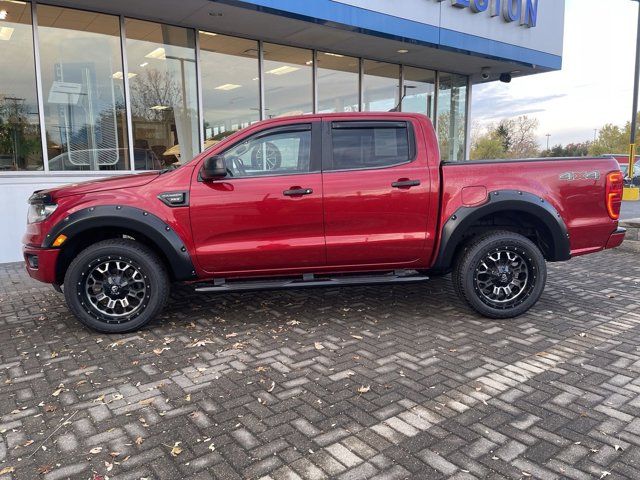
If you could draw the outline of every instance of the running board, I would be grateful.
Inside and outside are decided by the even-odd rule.
[[[224,292],[279,289],[314,287],[323,287],[388,284],[421,282],[429,280],[428,276],[421,275],[414,271],[397,271],[393,273],[381,275],[345,276],[333,277],[323,277],[317,278],[311,274],[306,274],[302,277],[294,278],[267,280],[243,281],[233,281],[227,282],[223,279],[216,280],[213,285],[202,285],[195,288],[195,292]]]

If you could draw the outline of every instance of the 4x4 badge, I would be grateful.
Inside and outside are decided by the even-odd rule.
[[[586,172],[566,172],[559,175],[559,179],[562,181],[589,180],[598,180],[600,177],[600,171],[588,171]]]

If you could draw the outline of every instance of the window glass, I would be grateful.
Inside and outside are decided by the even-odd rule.
[[[150,169],[161,168],[187,162],[200,151],[199,141],[195,54],[195,31],[188,29],[138,20],[126,19],[125,26],[134,144],[136,152],[151,154],[159,160],[160,165],[139,162],[136,157],[136,169]]]
[[[313,112],[312,89],[312,51],[303,49],[274,44],[264,43],[264,83],[266,118],[272,118]]]
[[[408,132],[407,128],[337,128],[333,125],[332,134],[333,170],[339,170],[386,167],[410,161]]]
[[[284,175],[309,172],[311,155],[311,129],[307,130],[283,132],[274,132],[266,135],[262,133],[256,135],[239,144],[235,145],[224,153],[226,164],[231,176],[238,177],[244,177],[266,175]]]
[[[402,103],[402,111],[406,112],[423,113],[433,120],[433,112],[435,96],[435,71],[412,67],[404,67],[404,97]]]
[[[359,59],[326,52],[317,52],[317,63],[318,112],[322,113],[345,112],[357,112],[359,108]]]
[[[0,76],[0,171],[23,170],[43,170],[42,147],[40,133],[36,90],[31,15],[31,4],[0,1],[0,8],[6,12],[3,19],[0,19],[0,50],[5,67]]]
[[[363,111],[382,111],[387,112],[392,110],[398,106],[399,98],[399,89],[400,69],[398,65],[369,60],[364,60],[363,93]]]
[[[38,24],[46,136],[50,170],[121,170],[130,168],[127,140],[123,74],[118,17],[38,4]]]
[[[438,100],[438,133],[442,161],[461,161],[465,160],[466,119],[467,76],[444,73],[440,73]]]
[[[259,67],[257,42],[248,40],[205,32],[199,32],[202,85],[204,131],[205,135],[205,149],[230,134],[259,120]]]

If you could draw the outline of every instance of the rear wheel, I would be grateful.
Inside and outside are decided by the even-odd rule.
[[[487,234],[471,241],[457,258],[452,274],[452,279],[456,293],[476,311],[484,316],[491,318],[513,318],[526,312],[538,301],[544,289],[546,281],[546,265],[543,255],[537,246],[524,236],[506,231],[499,231]]]
[[[97,331],[108,333],[123,333],[139,329],[153,319],[162,309],[168,297],[170,288],[168,274],[162,262],[149,248],[132,240],[122,239],[114,239],[100,242],[85,249],[73,260],[66,273],[64,283],[64,293],[67,304],[76,317],[85,325]]]

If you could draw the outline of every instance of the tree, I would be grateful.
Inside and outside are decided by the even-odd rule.
[[[609,123],[603,126],[599,131],[596,141],[592,143],[588,154],[592,156],[597,156],[605,154],[624,154],[628,152],[631,133],[631,125],[629,121],[623,127]],[[637,138],[640,138],[640,124],[637,133]],[[640,115],[637,117],[640,119]]]
[[[557,158],[570,157],[585,157],[589,155],[589,150],[591,147],[593,142],[587,141],[586,142],[576,143],[572,143],[565,146],[558,144],[548,150],[545,150],[540,153],[540,157],[553,157]]]
[[[537,156],[539,152],[539,147],[536,137],[538,125],[538,120],[524,116],[502,120],[496,125],[489,125],[483,133],[476,133],[472,141],[471,159],[512,158],[528,158]]]

